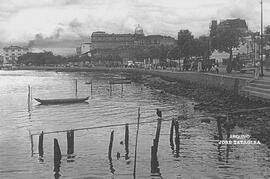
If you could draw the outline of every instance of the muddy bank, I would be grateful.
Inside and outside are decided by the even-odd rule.
[[[226,113],[236,111],[242,109],[251,109],[263,107],[269,107],[270,103],[265,102],[253,101],[247,98],[236,95],[229,91],[212,88],[206,88],[205,86],[179,81],[146,75],[126,74],[130,79],[137,82],[142,83],[146,86],[160,90],[163,93],[168,93],[186,97],[195,101],[194,110],[201,110],[212,114],[216,118],[220,118],[224,126],[226,118]],[[270,109],[265,111],[258,111],[231,115],[231,127],[233,128],[237,126],[239,127],[249,129],[251,137],[258,139],[262,142],[266,144],[270,149]]]

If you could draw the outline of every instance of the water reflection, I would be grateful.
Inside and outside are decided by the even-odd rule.
[[[229,153],[231,149],[230,145],[228,144],[226,144],[226,148],[224,145],[225,149],[223,151],[222,148],[223,145],[222,144],[218,144],[217,146],[218,156],[218,160],[219,162],[223,162],[228,163],[229,161]]]

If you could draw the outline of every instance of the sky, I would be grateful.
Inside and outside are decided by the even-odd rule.
[[[241,18],[246,20],[250,30],[255,31],[260,31],[260,0],[0,0],[0,44],[27,43],[32,45],[39,44],[36,42],[55,42],[56,46],[61,44],[62,41],[69,42],[83,40],[87,41],[93,31],[105,31],[109,33],[133,33],[136,26],[140,24],[146,35],[155,34],[168,35],[177,38],[177,32],[181,29],[189,29],[195,37],[209,34],[209,25],[212,19],[220,20],[232,18]],[[264,0],[264,27],[270,23],[270,0]]]

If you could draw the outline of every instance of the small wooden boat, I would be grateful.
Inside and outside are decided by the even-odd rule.
[[[84,83],[88,85],[93,83],[92,82],[92,81],[88,82],[86,82]]]
[[[59,104],[74,103],[80,103],[84,102],[90,98],[88,97],[84,98],[74,98],[58,99],[48,99],[44,100],[37,98],[33,98],[37,101],[42,104]]]

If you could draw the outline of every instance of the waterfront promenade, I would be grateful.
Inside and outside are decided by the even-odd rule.
[[[82,71],[86,72],[97,71],[116,72],[135,73],[133,74],[150,75],[157,76],[174,80],[178,81],[182,81],[196,84],[211,88],[216,88],[221,90],[225,90],[233,92],[235,94],[245,96],[251,99],[261,99],[266,100],[270,99],[270,73],[266,71],[264,77],[261,77],[257,80],[254,79],[254,73],[243,73],[235,72],[228,74],[225,69],[221,68],[219,74],[208,72],[179,71],[171,70],[163,70],[159,69],[151,70],[143,68],[120,68],[112,67],[114,68],[102,67],[55,67],[33,66],[17,67],[15,70],[41,70],[61,72],[71,72]]]

